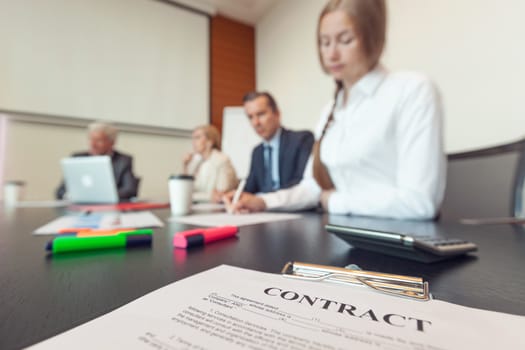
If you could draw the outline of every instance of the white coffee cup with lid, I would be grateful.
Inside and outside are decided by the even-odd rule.
[[[191,210],[194,178],[190,175],[172,175],[169,179],[169,192],[171,212],[173,216],[177,216],[189,214]]]

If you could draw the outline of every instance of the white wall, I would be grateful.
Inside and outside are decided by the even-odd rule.
[[[62,176],[59,161],[63,157],[68,157],[72,152],[87,150],[87,134],[84,128],[38,124],[9,120],[7,127],[5,170],[4,180],[22,180],[26,182],[25,200],[48,200],[53,198],[54,192]],[[159,136],[135,133],[121,132],[118,137],[116,147],[120,151],[133,155],[134,159],[134,173],[142,179],[140,184],[139,195],[143,198],[164,200],[168,198],[167,187],[167,179],[170,174],[180,172],[182,168],[181,161],[183,155],[191,149],[190,139],[170,136]]]
[[[315,0],[285,0],[277,2],[271,9],[256,25],[256,81],[258,90],[268,90],[276,99],[281,111],[282,122],[285,126],[296,129],[314,129],[322,107],[327,103],[332,93],[333,81],[323,74],[320,68],[315,42],[317,17],[325,1]]]
[[[525,80],[525,23],[522,18],[525,13],[525,0],[501,0],[497,2],[486,0],[386,0],[389,7],[389,21],[388,42],[383,61],[391,70],[406,69],[425,72],[435,81],[442,93],[445,109],[445,143],[447,151],[456,151],[508,142],[525,136],[525,90],[522,85]],[[333,83],[320,70],[315,43],[315,33],[318,15],[325,4],[325,0],[286,0],[278,2],[256,25],[257,89],[266,89],[274,93],[281,108],[285,125],[295,128],[313,128],[323,105],[327,102],[333,92]]]

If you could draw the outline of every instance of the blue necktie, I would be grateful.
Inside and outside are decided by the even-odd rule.
[[[273,165],[272,156],[272,147],[268,145],[265,146],[265,147],[267,151],[267,155],[265,167],[265,185],[264,192],[270,192],[274,190],[273,181],[273,168],[272,163]]]

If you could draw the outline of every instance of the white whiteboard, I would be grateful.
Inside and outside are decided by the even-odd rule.
[[[0,0],[0,100],[0,110],[5,110],[88,119],[101,119],[124,123],[183,129],[190,129],[209,121],[209,20],[207,16],[153,0]]]
[[[235,169],[238,178],[245,178],[248,176],[251,159],[251,155],[253,150],[262,140],[253,129],[244,111],[243,107],[225,107],[223,113],[223,118],[222,151],[229,156]]]

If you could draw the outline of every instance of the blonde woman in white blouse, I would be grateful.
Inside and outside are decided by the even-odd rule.
[[[334,78],[336,85],[334,99],[328,103],[322,113],[316,131],[316,142],[301,183],[292,188],[258,196],[243,194],[236,204],[229,203],[231,196],[226,196],[225,200],[234,212],[249,212],[267,210],[300,210],[314,207],[319,204],[329,213],[374,216],[404,219],[432,219],[438,211],[443,197],[445,185],[446,165],[442,142],[442,110],[438,93],[429,79],[422,75],[414,73],[390,73],[379,62],[385,41],[386,21],[385,0],[332,0],[327,3],[318,20],[318,51],[323,70]]]
[[[193,151],[185,156],[183,160],[184,173],[195,176],[194,187],[194,200],[220,202],[222,195],[226,192],[236,188],[238,181],[233,167],[229,157],[220,151],[220,134],[216,127],[209,125],[203,125],[195,129],[192,134],[192,141]]]

